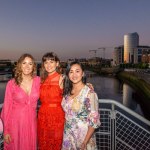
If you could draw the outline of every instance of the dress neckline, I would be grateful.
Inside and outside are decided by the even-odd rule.
[[[86,85],[84,85],[81,89],[79,93],[79,94],[72,98],[69,96],[69,100],[71,101],[75,99],[78,99],[79,96],[80,98],[83,92],[86,87]]]
[[[34,81],[35,76],[34,78],[33,76],[32,81],[31,90],[28,94],[21,86],[19,86],[22,91],[28,96],[30,96],[32,92]]]
[[[56,77],[59,73],[56,72],[47,76],[49,77],[47,78],[52,79],[54,77]]]

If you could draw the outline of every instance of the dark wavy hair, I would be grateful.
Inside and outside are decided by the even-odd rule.
[[[31,59],[33,63],[33,69],[31,75],[33,78],[36,74],[36,64],[34,59],[32,55],[27,53],[22,55],[21,56],[18,60],[16,65],[14,69],[14,78],[17,85],[20,85],[23,79],[22,76],[22,71],[21,67],[22,63],[26,57],[32,58]]]
[[[53,52],[49,52],[45,54],[44,54],[42,58],[41,69],[40,75],[41,77],[41,82],[43,83],[47,77],[48,76],[48,72],[46,70],[44,66],[44,62],[48,60],[53,60],[59,63],[58,67],[57,65],[56,71],[59,73],[61,73],[60,61],[57,55]]]
[[[75,62],[71,62],[70,65],[69,63],[66,69],[66,72],[64,81],[63,96],[70,95],[71,95],[72,89],[73,88],[71,80],[69,78],[69,74],[70,70],[73,65],[78,64],[81,68],[83,72],[84,72],[84,68],[82,64],[80,62],[76,61],[73,61]],[[86,83],[86,77],[85,72],[84,75],[82,78],[82,81],[85,85]]]

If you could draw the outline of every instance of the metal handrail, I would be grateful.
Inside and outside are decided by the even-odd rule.
[[[125,111],[126,111],[130,114],[134,116],[145,123],[150,126],[150,121],[145,118],[142,116],[138,114],[130,109],[126,107],[120,103],[112,99],[99,99],[99,102],[102,103],[110,104],[110,103],[115,105],[119,107]],[[2,108],[3,104],[0,104],[0,110]]]
[[[115,105],[127,112],[132,115],[138,119],[142,121],[146,124],[150,126],[150,121],[145,118],[142,116],[138,114],[130,109],[126,107],[120,103],[111,99],[99,99],[99,103],[103,103],[110,104],[110,103]]]
[[[146,119],[142,116],[136,113],[128,108],[122,104],[111,99],[99,99],[100,108],[99,109],[100,113],[101,125],[96,131],[96,137],[98,149],[119,150],[123,148],[124,146],[123,150],[137,150],[150,149],[150,133],[149,129],[150,125],[150,121]],[[3,140],[2,133],[0,133],[0,150],[4,149],[3,148]],[[0,104],[1,109],[3,104]]]
[[[99,108],[101,124],[100,128],[97,129],[95,133],[96,133],[96,136],[98,149],[118,150],[122,149],[123,150],[137,150],[150,149],[150,121],[146,119],[142,116],[136,113],[128,108],[122,104],[111,99],[99,99],[99,104],[100,104]]]

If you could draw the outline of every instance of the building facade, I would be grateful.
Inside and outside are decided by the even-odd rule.
[[[124,63],[134,63],[134,53],[137,53],[133,51],[135,51],[135,50],[139,45],[139,37],[138,33],[134,32],[136,33],[131,33],[124,35]]]
[[[138,46],[138,47],[134,49],[134,63],[142,63],[140,62],[145,63],[150,63],[150,47],[148,46]]]
[[[114,56],[113,59],[114,57],[113,63],[114,65],[118,65],[124,63],[124,46],[122,45],[123,46],[115,47],[114,50]]]

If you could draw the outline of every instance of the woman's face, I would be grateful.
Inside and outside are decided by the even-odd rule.
[[[45,70],[49,73],[47,74],[51,74],[55,72],[56,72],[56,67],[57,67],[59,63],[53,60],[46,60],[44,63]]]
[[[71,66],[69,73],[69,78],[72,82],[72,83],[76,84],[80,82],[82,82],[82,78],[84,74],[84,73],[81,67],[79,66],[81,65],[75,64]]]
[[[34,64],[32,59],[28,57],[24,57],[26,58],[22,61],[21,66],[22,74],[25,75],[30,75],[31,74],[33,70]]]

